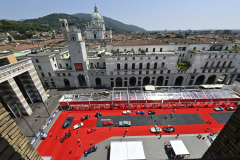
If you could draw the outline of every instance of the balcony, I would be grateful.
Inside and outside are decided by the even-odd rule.
[[[235,68],[235,66],[231,66],[227,67],[229,66],[222,67],[218,67],[214,66],[216,67],[201,67],[201,69],[230,69]]]
[[[136,69],[138,68],[134,69],[114,69],[114,71],[152,71],[163,70],[167,70],[168,68],[163,67],[165,68],[161,68],[153,69],[154,68],[146,69]]]

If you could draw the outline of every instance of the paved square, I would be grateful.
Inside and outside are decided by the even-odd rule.
[[[197,114],[174,114],[173,118],[170,118],[170,115],[168,114],[166,119],[165,120],[166,114],[161,114],[163,115],[154,115],[151,119],[151,116],[149,115],[132,115],[114,116],[103,116],[98,118],[96,125],[98,127],[106,127],[113,126],[120,121],[122,121],[126,120],[127,121],[131,121],[132,126],[143,126],[156,125],[157,123],[160,125],[176,125],[195,124],[206,124],[206,122]],[[113,121],[113,125],[105,126],[103,126],[103,124],[104,120],[108,120],[108,119]]]
[[[227,123],[227,122],[230,118],[233,113],[234,112],[226,112],[222,113],[208,113],[219,123]]]

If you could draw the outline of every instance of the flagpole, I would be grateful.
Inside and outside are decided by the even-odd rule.
[[[38,92],[44,106],[50,118],[50,115],[43,100],[42,97],[39,92]]]

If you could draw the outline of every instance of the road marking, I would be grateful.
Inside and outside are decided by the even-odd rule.
[[[101,121],[107,121],[112,119],[101,119]]]

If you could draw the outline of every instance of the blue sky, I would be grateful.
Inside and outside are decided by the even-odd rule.
[[[0,19],[9,19],[14,20],[38,18],[53,13],[65,13],[69,14],[82,13],[93,13],[95,3],[97,4],[98,10],[102,15],[123,22],[123,23],[136,25],[147,30],[162,30],[166,29],[170,30],[201,29],[240,29],[240,0],[67,0],[43,0],[39,1],[33,0],[0,0],[1,7],[0,12]]]

